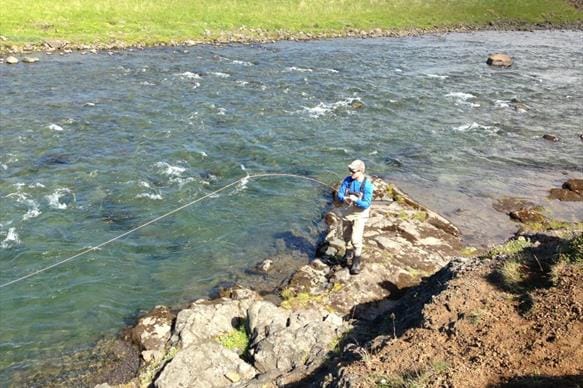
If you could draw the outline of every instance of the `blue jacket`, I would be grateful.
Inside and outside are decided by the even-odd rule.
[[[362,192],[361,188],[361,184],[358,180],[354,179],[353,180],[351,176],[347,176],[343,181],[338,191],[337,196],[339,200],[343,202],[345,197],[349,197],[350,193],[358,195]],[[373,185],[370,179],[366,177],[366,181],[364,187],[364,191],[362,197],[354,203],[358,208],[366,209],[370,207],[372,202],[373,192]]]

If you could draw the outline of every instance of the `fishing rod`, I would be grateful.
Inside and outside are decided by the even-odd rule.
[[[195,204],[205,199],[213,196],[231,187],[240,183],[243,187],[249,180],[270,177],[287,177],[303,179],[317,183],[333,190],[336,188],[315,178],[303,175],[287,173],[264,173],[262,174],[247,175],[214,191],[166,213],[119,235],[98,245],[86,249],[72,256],[40,269],[0,285],[0,289],[4,288],[32,277],[64,264],[90,252],[95,251],[111,243],[152,224]]]

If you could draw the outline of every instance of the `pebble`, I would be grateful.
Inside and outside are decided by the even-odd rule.
[[[19,61],[16,57],[12,56],[10,56],[6,58],[5,61],[7,64],[17,64]]]

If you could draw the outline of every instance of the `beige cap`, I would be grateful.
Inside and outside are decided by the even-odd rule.
[[[348,165],[348,168],[352,171],[357,171],[364,172],[365,170],[365,164],[362,160],[356,159],[358,160],[355,160]]]

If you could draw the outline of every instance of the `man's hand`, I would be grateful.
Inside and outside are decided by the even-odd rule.
[[[354,202],[358,201],[359,197],[355,195],[350,195],[349,198],[351,203]]]

